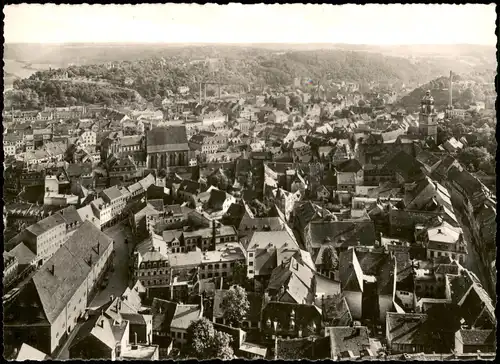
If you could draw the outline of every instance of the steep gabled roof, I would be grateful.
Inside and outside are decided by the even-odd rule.
[[[413,180],[417,180],[423,177],[423,173],[421,169],[421,163],[416,160],[415,158],[408,154],[403,151],[400,151],[392,158],[387,162],[384,168],[391,171],[398,173],[407,181]]]
[[[405,314],[388,312],[386,317],[388,331],[386,334],[388,339],[391,343],[391,345],[397,344],[406,345],[427,345],[427,339],[425,323],[427,319],[427,314]]]

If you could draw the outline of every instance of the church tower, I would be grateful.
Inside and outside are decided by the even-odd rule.
[[[421,107],[419,117],[419,134],[426,139],[433,139],[436,143],[437,139],[437,115],[434,109],[434,99],[431,94],[430,90],[428,90],[425,95],[422,99],[421,103]]]

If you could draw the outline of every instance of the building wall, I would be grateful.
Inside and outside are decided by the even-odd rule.
[[[174,342],[174,344],[182,346],[183,345],[187,343],[187,330],[182,329],[178,328],[171,328],[171,336]]]
[[[233,268],[236,262],[237,261],[226,261],[222,262],[213,262],[202,264],[200,267],[200,279],[215,277],[228,277],[232,275]],[[244,263],[245,261],[243,257],[240,261]]]
[[[452,252],[440,250],[431,249],[427,249],[427,257],[428,259],[432,259],[434,257],[444,256],[448,256],[452,258],[453,259],[457,259],[462,265],[465,261],[466,255],[466,253]]]
[[[28,246],[35,249],[38,259],[43,259],[43,263],[50,258],[59,248],[64,242],[65,237],[66,233],[66,227],[65,223],[62,223],[49,230],[37,236],[33,236],[32,234],[28,234]]]
[[[402,309],[408,309],[413,308],[414,303],[413,299],[414,299],[413,295],[414,296],[412,292],[397,290],[396,293],[396,297],[400,299],[403,305]]]
[[[391,312],[393,308],[393,299],[392,295],[388,296],[389,295],[379,295],[379,318],[382,323],[385,320],[387,312]]]
[[[5,145],[4,143],[4,154],[7,155],[12,155],[10,156],[16,155],[16,149],[15,145]]]
[[[358,320],[362,318],[362,292],[347,291],[343,291],[343,295],[344,294],[350,310],[351,312],[352,317],[354,320]]]
[[[91,359],[112,360],[112,361],[116,359],[116,354],[114,349],[108,348],[105,344],[101,342],[96,338],[92,336],[89,336],[83,340],[75,345],[71,347],[70,354],[70,359]]]

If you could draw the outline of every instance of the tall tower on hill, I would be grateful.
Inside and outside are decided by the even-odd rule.
[[[437,115],[434,108],[434,99],[431,94],[430,90],[428,90],[422,99],[421,103],[421,107],[419,117],[419,134],[426,139],[433,139],[436,143],[437,139]]]
[[[452,101],[452,94],[453,86],[452,71],[450,71],[449,82],[449,103],[448,107],[451,109],[453,104]]]

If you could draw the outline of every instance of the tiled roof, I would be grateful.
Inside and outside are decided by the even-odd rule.
[[[248,235],[253,232],[260,231],[279,231],[284,229],[284,221],[278,217],[272,217],[252,218],[246,213],[241,220],[238,229],[240,236]]]
[[[33,234],[37,236],[42,234],[59,225],[64,224],[65,224],[65,221],[60,214],[54,214],[28,227],[26,230]]]
[[[86,175],[92,173],[92,165],[89,163],[70,163],[72,164],[68,164],[66,168],[66,172],[69,177],[77,177],[82,175]]]
[[[104,190],[101,192],[103,196],[107,199],[107,202],[112,201],[116,199],[121,197],[122,195],[121,193],[116,186],[113,186],[109,188]]]
[[[36,257],[36,255],[22,242],[18,244],[13,248],[13,249],[9,251],[9,254],[16,257],[17,261],[20,266],[27,265],[32,263]]]
[[[143,191],[143,187],[139,183],[135,183],[127,187],[128,191],[133,194],[135,192],[141,190]]]
[[[170,254],[169,257],[170,267],[178,267],[196,265],[200,265],[202,260],[202,253],[199,249],[195,251],[191,251],[186,253],[180,253]]]
[[[453,164],[454,164],[456,160],[451,156],[450,155],[446,155],[435,168],[434,172],[442,175],[446,175],[450,169]]]
[[[151,234],[151,235],[136,246],[136,250],[143,260],[147,260],[146,257],[149,253],[155,253],[159,260],[167,260],[167,245],[165,241],[160,236],[155,234]]]
[[[153,130],[147,132],[147,149],[148,153],[167,151],[185,151],[189,150],[188,142],[187,137],[186,130],[185,126],[169,126],[167,127],[154,128]]]
[[[448,179],[462,187],[469,197],[471,197],[476,193],[480,193],[482,190],[482,186],[481,182],[470,173],[465,170],[459,171],[457,167],[452,167],[448,173]]]
[[[481,327],[485,324],[485,328],[491,328],[491,326],[495,324],[496,320],[495,315],[495,310],[493,305],[491,299],[483,288],[476,283],[472,285],[471,289],[467,294],[460,308],[463,317],[470,326],[474,325],[477,327]]]
[[[181,205],[175,204],[174,205],[170,205],[164,206],[164,209],[167,214],[170,213],[171,213],[174,215],[178,215],[183,214],[182,210]],[[153,204],[153,201],[153,200],[149,200],[149,203]],[[159,200],[155,200],[154,201],[158,201]],[[163,205],[163,202],[162,203]]]
[[[462,341],[463,345],[472,346],[482,346],[489,345],[493,346],[496,342],[495,330],[487,330],[469,329],[471,330],[460,329],[460,334]]]
[[[294,238],[290,236],[289,232],[283,230],[278,231],[258,231],[254,233],[248,245],[247,249],[251,250],[264,249],[268,249],[272,247],[278,249],[284,246],[291,247],[299,247],[297,243]]]
[[[80,227],[68,240],[35,274],[32,278],[32,282],[37,292],[47,319],[52,323],[59,315],[73,296],[75,292],[81,285],[90,272],[91,268],[89,265],[91,257],[93,266],[112,243],[112,239],[102,232],[90,222],[86,221]],[[54,266],[54,275],[51,271]]]
[[[187,330],[187,329],[192,322],[197,320],[201,318],[201,310],[199,305],[188,305],[178,304],[176,307],[175,313],[172,319],[171,326],[172,328],[181,329]]]
[[[412,267],[409,250],[405,251],[395,251],[394,253],[395,259],[396,257],[397,282],[402,282],[407,280],[407,279],[412,277],[413,270]]]
[[[146,325],[146,321],[144,315],[136,313],[121,313],[122,318],[130,322],[130,324],[139,325]]]
[[[355,159],[350,159],[344,162],[343,162],[336,167],[336,170],[340,172],[349,173],[349,172],[356,173],[362,169],[362,167],[360,163]]]
[[[177,303],[155,298],[154,297],[151,308],[151,313],[153,317],[153,330],[156,331],[166,332],[169,333],[171,323],[176,311]]]
[[[308,267],[300,263],[293,257],[288,260],[283,262],[273,270],[268,286],[269,293],[270,292],[277,295],[277,301],[283,296],[280,292],[281,288],[284,288],[283,294],[287,294],[293,298],[298,303],[310,302],[313,288],[314,272]]]
[[[311,245],[316,248],[320,248],[324,243],[331,244],[337,247],[356,246],[358,245],[358,240],[360,245],[373,246],[376,238],[374,223],[371,221],[312,221],[307,228],[306,233],[309,234]]]
[[[427,314],[405,314],[388,312],[386,317],[388,331],[386,334],[388,339],[392,344],[411,345],[427,345],[426,336],[425,323],[427,319]]]
[[[323,320],[327,325],[336,326],[350,326],[353,320],[350,311],[349,307],[345,298],[342,294],[333,294],[335,295],[330,295],[321,299],[322,307]]]
[[[255,251],[255,261],[254,265],[255,275],[271,275],[273,270],[277,265],[277,254],[276,249],[259,249]]]
[[[420,168],[421,164],[415,158],[408,154],[402,151],[400,151],[391,159],[386,163],[385,168],[391,171],[401,174],[403,178],[407,181],[412,180],[416,180],[423,177],[423,173]]]
[[[83,221],[82,220],[75,207],[76,206],[67,206],[69,207],[64,208],[57,212],[57,214],[61,215],[67,224],[81,223]]]
[[[224,191],[223,191],[216,189],[212,189],[210,193],[210,197],[208,203],[209,206],[214,209],[218,210],[222,210],[224,202],[226,201],[227,197],[228,194]]]
[[[94,336],[97,340],[106,346],[106,350],[113,350],[116,345],[115,338],[113,333],[112,326],[109,320],[106,316],[102,315],[93,315],[81,326],[76,335],[71,343],[70,349],[79,344],[90,336]],[[96,341],[90,341],[88,344],[96,345]],[[80,359],[86,359],[84,358],[77,358]]]
[[[172,242],[175,239],[180,239],[181,235],[182,237],[183,231],[181,230],[164,230],[162,234],[163,240],[168,243]]]
[[[124,136],[120,138],[120,142],[119,140],[121,146],[131,146],[136,145],[141,143],[142,137],[143,136],[133,135],[131,136]]]
[[[201,186],[198,182],[190,180],[183,180],[180,184],[178,190],[181,191],[193,194],[197,194],[201,192]]]
[[[330,339],[326,337],[318,339],[314,341],[308,337],[307,338],[285,339],[277,339],[277,349],[276,358],[279,360],[313,360],[330,358]]]
[[[363,327],[325,327],[325,335],[330,336],[331,350],[331,358],[335,358],[350,351],[356,356],[360,356],[362,351],[370,348],[369,336],[367,327],[361,326]]]

